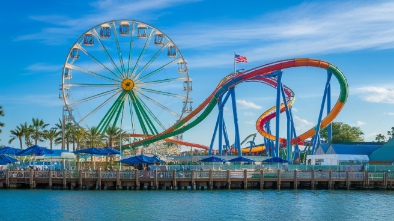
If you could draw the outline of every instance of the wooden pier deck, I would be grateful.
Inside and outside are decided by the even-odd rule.
[[[188,171],[162,171],[158,170],[148,171],[141,171],[137,170],[127,171],[82,171],[62,170],[52,171],[48,170],[38,171],[37,170],[11,171],[5,170],[0,172],[0,188],[25,188],[90,189],[96,189],[100,190],[105,189],[157,189],[261,189],[333,189],[393,189],[394,179],[394,172],[352,172],[346,171],[342,172],[334,171],[280,171],[248,170],[196,171],[192,170]]]

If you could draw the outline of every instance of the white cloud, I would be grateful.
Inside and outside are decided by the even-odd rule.
[[[33,64],[25,68],[25,70],[32,72],[61,72],[62,68],[62,65],[51,65],[43,63],[35,63],[37,64]]]
[[[394,89],[390,88],[378,87],[373,86],[369,86],[367,87],[362,87],[357,89],[356,92],[357,93],[361,94],[360,98],[368,102],[375,103],[385,103],[394,104]]]
[[[256,116],[256,114],[251,112],[244,112],[243,114],[246,116]]]
[[[366,123],[366,122],[361,121],[357,121],[355,125],[354,123],[354,126],[359,127],[367,124]]]
[[[394,47],[394,2],[377,1],[362,4],[358,1],[331,4],[331,2],[304,4],[277,13],[252,20],[225,22],[217,22],[209,24],[187,24],[192,30],[184,31],[186,27],[177,29],[183,32],[176,34],[176,41],[180,48],[205,48],[222,47],[222,53],[209,55],[210,59],[188,58],[192,67],[201,67],[229,65],[231,59],[221,59],[224,57],[228,58],[229,50],[221,46],[232,45],[237,45],[238,48],[243,48],[240,52],[248,51],[244,55],[248,57],[248,62],[287,57],[294,57],[303,55],[350,51],[366,49],[382,49]],[[191,37],[200,41],[190,44]],[[207,56],[195,55],[200,58]]]
[[[383,114],[387,115],[392,116],[394,115],[394,112],[387,112]]]
[[[252,102],[250,102],[243,100],[236,100],[237,106],[237,108],[242,109],[258,109],[258,110],[262,108],[261,106],[257,105]]]
[[[29,94],[31,95],[19,96],[0,96],[0,100],[2,100],[4,104],[5,103],[12,104],[24,105],[28,104],[45,106],[50,107],[59,106],[59,107],[64,105],[63,101],[59,99],[59,95],[57,94]]]
[[[306,120],[307,119],[303,119],[295,115],[293,115],[294,122],[296,129],[303,133],[304,132],[307,130],[308,130],[314,126],[315,124]]]

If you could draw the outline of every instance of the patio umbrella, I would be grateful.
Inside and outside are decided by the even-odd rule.
[[[235,158],[234,158],[228,161],[231,162],[243,162],[252,163],[256,161],[243,157],[242,156]]]
[[[222,162],[222,163],[227,161],[223,159],[218,157],[212,156],[211,157],[205,158],[199,161],[202,162]]]
[[[111,147],[108,146],[108,147],[103,148],[110,154],[120,154],[120,151],[116,150]]]
[[[41,147],[37,145],[34,145],[30,147],[15,154],[17,156],[25,156],[30,155],[34,157],[33,165],[35,168],[35,157],[38,156],[42,156],[46,154],[52,154],[53,152],[53,151],[43,147]]]
[[[81,149],[73,152],[78,154],[82,153],[84,154],[88,154],[92,155],[91,158],[93,158],[93,155],[98,155],[105,156],[112,153],[110,153],[110,152],[103,148],[90,147],[92,148]],[[95,170],[95,160],[93,160],[94,165],[93,166]]]
[[[270,158],[262,161],[264,163],[288,163],[290,162],[279,157],[272,157],[274,158]]]
[[[3,154],[14,155],[18,152],[20,151],[14,148],[10,147],[6,146],[8,147],[5,147],[0,149],[0,154]]]
[[[16,159],[12,158],[5,155],[0,155],[0,165],[5,165],[9,163],[13,163],[19,161]]]
[[[18,156],[34,155],[35,156],[42,156],[46,154],[52,154],[53,152],[53,151],[43,147],[41,147],[37,145],[34,145],[26,149],[16,153],[15,155]]]
[[[82,153],[94,155],[106,155],[111,154],[110,152],[103,148],[99,148],[91,147],[92,148],[81,149],[73,152],[76,153]]]
[[[139,164],[137,165],[144,164],[151,164],[159,162],[156,158],[147,156],[142,154],[140,155],[138,155],[127,158],[120,160],[121,163],[132,164]]]

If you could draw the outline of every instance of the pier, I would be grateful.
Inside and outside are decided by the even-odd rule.
[[[192,189],[208,190],[217,189],[275,189],[279,190],[284,189],[327,189],[331,190],[342,189],[393,189],[394,179],[394,172],[376,172],[362,171],[358,172],[342,171],[282,171],[248,170],[193,170],[183,171],[169,170],[163,171],[159,170],[143,171],[145,170],[115,171],[106,171],[98,170],[92,171],[58,170],[54,171],[48,170],[34,170],[12,171],[8,170],[0,171],[0,188],[31,188],[54,189],[80,189],[103,190],[140,190],[144,189],[155,190],[169,190]]]

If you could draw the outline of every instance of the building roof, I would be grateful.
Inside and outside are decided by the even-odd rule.
[[[348,143],[342,143],[340,144],[332,144],[332,148],[335,152],[337,154],[344,154],[363,155],[369,155],[374,151],[380,147],[382,145],[379,143],[352,143],[354,144]]]
[[[382,145],[382,146],[371,153],[370,158],[371,161],[390,162],[394,162],[394,139],[391,139],[386,143]]]

